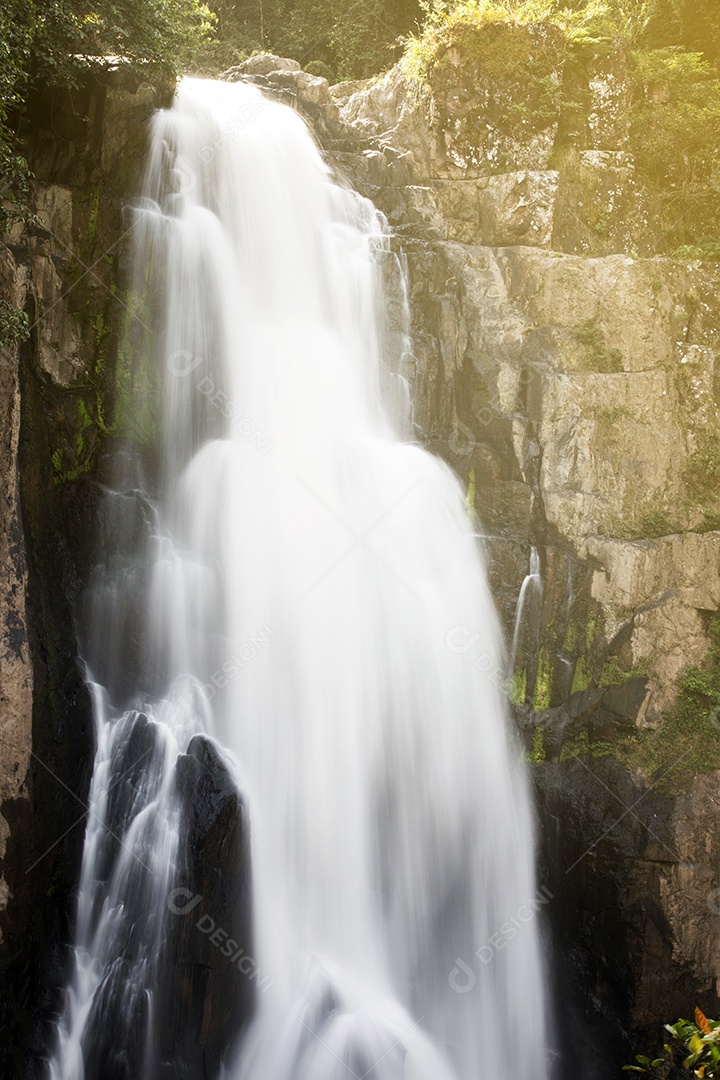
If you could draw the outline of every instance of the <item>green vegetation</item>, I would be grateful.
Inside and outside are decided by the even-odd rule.
[[[623,371],[623,357],[620,350],[608,347],[603,329],[594,318],[585,321],[577,325],[572,332],[572,337],[583,349],[583,358],[585,366],[590,371],[602,373],[615,373]]]
[[[511,678],[507,682],[504,687],[505,693],[512,704],[517,705],[522,705],[525,703],[527,690],[527,673],[524,669],[515,672]]]
[[[402,49],[401,36],[413,29],[421,15],[419,0],[367,0],[362,4],[349,4],[335,0],[208,0],[218,17],[218,42],[205,53],[205,65],[218,71],[257,53],[270,52],[299,61],[308,72],[328,78],[330,82],[368,77],[392,65]]]
[[[709,623],[711,646],[703,668],[687,668],[681,680],[677,699],[657,729],[640,732],[618,742],[613,750],[615,756],[629,766],[638,767],[652,780],[671,790],[679,790],[688,775],[720,769],[720,616],[715,616]]]
[[[638,54],[636,58],[637,91],[631,122],[631,141],[638,175],[655,194],[662,223],[666,230],[668,247],[682,257],[719,257],[720,247],[717,219],[720,212],[720,191],[716,182],[716,169],[720,144],[720,81],[715,70],[699,55],[669,47]]]
[[[672,521],[667,513],[662,509],[655,509],[646,512],[641,516],[639,526],[639,537],[649,539],[667,536],[677,531]]]
[[[674,1024],[665,1024],[665,1030],[670,1036],[670,1041],[665,1043],[663,1057],[656,1058],[638,1054],[635,1064],[623,1066],[624,1070],[660,1080],[671,1074],[675,1076],[681,1073],[704,1080],[718,1080],[720,1076],[720,1021],[710,1020],[696,1006],[693,1022],[681,1019]]]
[[[690,244],[682,245],[672,253],[674,257],[682,260],[693,261],[697,260],[710,261],[720,261],[720,241],[705,236],[694,244]]]
[[[598,685],[603,688],[625,684],[633,679],[646,677],[648,673],[648,662],[639,663],[637,667],[628,670],[622,669],[616,656],[610,656],[603,666]]]
[[[571,694],[583,692],[589,689],[592,681],[590,669],[586,657],[580,656],[576,661],[571,688]]]
[[[13,221],[25,217],[28,182],[27,163],[20,152],[15,136],[24,107],[36,89],[51,86],[77,87],[81,81],[106,55],[120,55],[145,78],[173,75],[193,63],[203,45],[212,35],[216,18],[202,0],[100,0],[88,3],[83,0],[9,0],[0,7],[0,225],[4,232]]]
[[[540,727],[536,727],[533,733],[532,745],[528,755],[529,762],[536,764],[542,764],[546,759],[542,729]]]
[[[704,522],[696,529],[700,533],[704,533],[714,531],[720,531],[720,512],[708,510],[703,510]]]
[[[703,666],[687,668],[680,681],[677,700],[665,713],[657,727],[634,730],[611,741],[590,740],[587,731],[582,731],[565,741],[561,750],[560,761],[581,755],[601,757],[610,755],[630,769],[637,769],[645,775],[650,783],[670,793],[683,792],[689,779],[697,774],[720,769],[720,615],[715,615],[708,624],[710,647]],[[652,665],[651,658],[640,660],[631,670],[625,670],[615,655],[606,659],[598,676],[589,657],[600,626],[598,619],[593,627],[589,621],[586,631],[586,649],[577,659],[571,693],[597,688],[621,686],[635,678],[648,678]],[[538,710],[546,708],[549,697],[549,667],[544,652],[540,656],[533,706]]]
[[[572,738],[565,741],[561,749],[559,761],[564,761],[581,756],[586,756],[597,758],[613,755],[617,757],[616,746],[606,741],[590,741],[586,732],[582,732]]]
[[[640,513],[637,519],[637,524],[631,524],[626,520],[616,520],[612,527],[612,535],[617,538],[632,541],[640,541],[656,539],[680,533],[686,532],[688,528],[687,524],[671,517],[663,504],[655,502]],[[711,531],[706,527],[696,531]]]
[[[701,431],[698,436],[697,446],[689,461],[687,473],[688,486],[692,495],[701,503],[717,496],[720,492],[720,435],[712,431]]]
[[[0,297],[0,347],[7,347],[26,339],[28,334],[28,317],[25,312],[17,310],[4,299]]]
[[[533,708],[538,712],[550,708],[552,675],[552,661],[545,648],[541,648],[538,659],[538,664],[533,694]]]
[[[447,72],[458,65],[509,90],[509,94],[499,96],[499,113],[493,121],[505,136],[527,135],[545,128],[559,116],[561,129],[581,130],[587,110],[589,70],[597,54],[610,53],[631,86],[623,107],[629,135],[628,150],[634,155],[636,176],[653,199],[654,233],[660,237],[657,248],[685,259],[720,259],[720,185],[717,181],[717,162],[720,155],[720,5],[711,0],[527,0],[427,0],[422,5],[426,14],[423,30],[408,39],[403,61],[407,78],[441,92]],[[602,211],[593,227],[600,236],[607,234],[609,221]],[[464,153],[461,138],[460,155],[472,162],[472,152]],[[555,144],[556,155],[563,152],[562,142]]]

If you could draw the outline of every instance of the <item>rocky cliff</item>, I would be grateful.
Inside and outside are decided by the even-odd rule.
[[[6,344],[0,354],[0,404],[3,440],[0,533],[2,764],[0,771],[0,939],[4,1076],[22,1078],[40,1075],[37,1052],[48,1047],[47,1021],[58,1005],[58,989],[64,984],[85,822],[92,809],[86,801],[94,752],[90,702],[82,676],[76,632],[78,605],[92,565],[102,450],[119,430],[119,346],[128,299],[126,270],[128,221],[123,218],[123,203],[137,186],[145,145],[145,125],[161,97],[116,70],[90,80],[75,92],[47,92],[31,102],[23,137],[34,178],[31,194],[33,217],[10,234],[1,250],[2,293],[28,314],[29,335],[25,341]]]

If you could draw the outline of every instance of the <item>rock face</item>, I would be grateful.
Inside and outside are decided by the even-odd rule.
[[[73,94],[49,93],[31,104],[26,152],[35,178],[31,199],[39,222],[25,229],[14,229],[0,255],[3,292],[26,310],[30,331],[28,341],[3,348],[0,358],[0,405],[4,445],[0,510],[0,585],[2,613],[0,676],[2,760],[0,767],[0,954],[2,965],[3,1076],[29,1079],[42,1073],[38,1055],[49,1046],[48,1019],[57,1008],[65,980],[93,754],[91,707],[79,664],[75,625],[76,607],[93,561],[94,506],[81,479],[95,470],[101,442],[111,436],[118,392],[109,360],[117,354],[127,297],[123,291],[122,260],[126,252],[122,202],[135,188],[144,145],[144,125],[159,100],[154,91],[131,84],[120,72],[89,82]]]
[[[653,1050],[661,1040],[662,1021],[688,1015],[696,1005],[714,1016],[717,1010],[717,988],[720,971],[720,911],[717,870],[720,853],[720,777],[717,772],[696,778],[692,791],[680,796],[663,795],[610,758],[577,757],[536,771],[537,795],[542,808],[541,857],[547,884],[554,897],[548,912],[552,933],[560,1034],[566,1074],[592,1078],[618,1075],[621,1065],[631,1060],[636,1049]]]
[[[173,1063],[169,1076],[212,1079],[218,1075],[224,1056],[233,1048],[253,1010],[258,986],[266,986],[252,954],[252,901],[249,822],[235,782],[215,745],[197,735],[177,764],[177,786],[185,810],[178,880],[184,884],[170,915],[166,982],[165,1021],[158,1026],[167,1037],[163,1060]]]
[[[430,447],[449,460],[473,494],[500,608],[509,633],[532,546],[540,552],[545,594],[516,673],[532,703],[557,706],[584,678],[589,662],[585,645],[591,618],[597,667],[616,655],[626,669],[641,668],[651,676],[646,720],[656,722],[673,700],[683,668],[701,661],[708,649],[707,618],[718,609],[717,578],[719,503],[717,366],[720,324],[715,302],[720,274],[714,265],[632,256],[651,208],[638,188],[632,196],[635,216],[624,212],[619,190],[633,171],[624,115],[628,90],[620,56],[591,64],[587,74],[587,116],[571,138],[554,122],[494,157],[483,143],[508,89],[468,91],[467,71],[447,64],[442,83],[416,91],[399,68],[338,100],[349,129],[377,141],[386,169],[354,167],[353,180],[400,223],[413,321],[415,418]],[[588,244],[583,214],[573,216],[568,200],[573,184],[584,189],[585,216],[613,188],[610,231]],[[454,141],[460,118],[474,153],[459,157]],[[406,176],[396,181],[388,162],[400,156]],[[611,230],[621,221],[638,232],[634,237]],[[549,169],[546,141],[550,136],[555,168]]]
[[[15,841],[14,825],[18,816],[27,813],[30,799],[29,784],[32,716],[33,676],[28,639],[27,610],[28,570],[21,529],[19,480],[17,463],[20,422],[19,347],[9,346],[0,351],[0,429],[2,433],[0,525],[0,660],[0,739],[4,767],[0,782],[0,856],[5,872],[0,880],[0,908],[5,909],[11,896],[14,857],[17,853],[8,849],[8,841]],[[23,305],[24,298],[21,272],[7,250],[0,268],[3,294],[9,294],[20,309]]]

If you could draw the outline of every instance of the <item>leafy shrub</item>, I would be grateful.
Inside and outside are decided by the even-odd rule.
[[[664,1026],[672,1039],[664,1045],[664,1057],[652,1059],[643,1055],[636,1056],[636,1064],[623,1066],[624,1071],[637,1073],[650,1077],[666,1077],[669,1070],[680,1070],[701,1080],[718,1080],[720,1076],[720,1021],[710,1020],[696,1006],[694,1022],[681,1019],[674,1024]]]
[[[673,47],[636,54],[636,76],[638,86],[631,127],[631,145],[635,155],[637,174],[656,194],[662,218],[661,225],[668,233],[668,246],[700,248],[700,257],[718,258],[720,254],[720,234],[715,223],[720,213],[720,187],[717,176],[717,163],[720,152],[720,82],[702,56]],[[703,235],[710,227],[711,233]]]
[[[10,346],[26,339],[28,335],[28,318],[26,313],[15,309],[5,300],[0,297],[0,347]]]
[[[720,241],[705,237],[695,243],[682,245],[673,252],[673,257],[684,260],[689,260],[720,261]]]
[[[465,0],[451,7],[437,1],[432,4],[424,4],[428,18],[421,34],[409,38],[403,59],[404,74],[411,83],[428,83],[436,90],[440,89],[458,64],[467,69],[469,78],[485,80],[512,91],[500,105],[495,121],[498,129],[511,136],[526,135],[544,128],[557,117],[561,99],[561,82],[559,73],[564,57],[565,41],[550,17],[555,5],[551,0],[523,0],[515,5],[494,0],[479,3]]]
[[[657,508],[644,512],[640,519],[638,531],[638,538],[645,539],[650,539],[667,536],[677,531],[671,519],[665,510]]]

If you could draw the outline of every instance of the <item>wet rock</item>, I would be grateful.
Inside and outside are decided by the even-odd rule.
[[[540,826],[540,868],[554,897],[549,909],[554,941],[553,965],[557,982],[565,1065],[563,1076],[611,1077],[639,1051],[654,1052],[661,1037],[662,1023],[685,1013],[696,1004],[710,1015],[717,1014],[720,965],[720,920],[715,871],[720,850],[720,775],[713,774],[697,779],[692,794],[668,796],[649,788],[613,759],[584,757],[534,767]]]
[[[212,1079],[217,1076],[224,1054],[231,1052],[253,1011],[259,985],[266,985],[253,957],[250,835],[247,811],[228,763],[211,740],[196,735],[176,764],[178,796],[182,806],[181,847],[174,890],[168,899],[167,946],[160,991],[158,1030],[162,1033],[160,1076]]]

